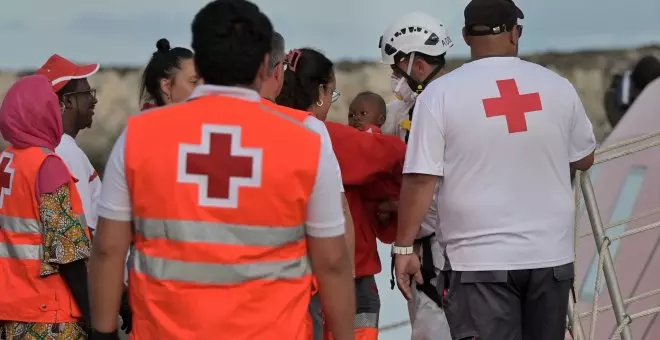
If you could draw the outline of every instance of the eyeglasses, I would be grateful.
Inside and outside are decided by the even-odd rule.
[[[332,93],[331,102],[333,103],[337,101],[341,95],[341,93],[339,91],[335,90]]]
[[[78,95],[88,95],[94,100],[96,100],[96,89],[89,89],[91,90],[82,91],[70,92],[63,94],[63,96]]]

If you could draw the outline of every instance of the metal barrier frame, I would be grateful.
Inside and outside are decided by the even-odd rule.
[[[616,237],[608,237],[604,230],[626,223],[660,213],[660,207],[637,217],[627,219],[605,226],[602,221],[589,171],[576,173],[575,182],[575,246],[577,251],[577,243],[580,238],[593,235],[597,246],[598,258],[598,267],[594,300],[591,312],[579,314],[576,305],[579,300],[575,289],[570,297],[567,311],[568,329],[574,340],[587,340],[581,323],[581,319],[588,316],[592,316],[591,330],[589,339],[594,340],[597,314],[610,309],[614,309],[614,315],[618,325],[611,339],[632,340],[632,333],[630,327],[630,323],[637,318],[660,313],[660,306],[632,315],[627,314],[626,305],[640,299],[660,294],[660,289],[646,292],[624,300],[620,288],[609,246],[614,240],[656,228],[660,227],[660,221],[646,225],[624,233]],[[660,145],[660,131],[632,138],[597,150],[594,165],[603,163],[649,149]],[[591,233],[579,234],[581,205],[581,198],[584,198],[584,203],[592,229]],[[601,282],[603,275],[610,295],[611,305],[599,308],[597,304]],[[408,319],[398,322],[381,326],[379,331],[384,332],[404,326],[410,323]]]
[[[568,313],[569,327],[574,340],[587,340],[582,328],[581,319],[587,316],[592,316],[591,330],[589,339],[594,339],[598,312],[613,309],[614,315],[617,322],[617,327],[611,339],[633,340],[630,324],[634,319],[660,312],[660,307],[653,308],[634,315],[627,315],[626,304],[645,297],[660,294],[660,289],[644,293],[626,300],[623,299],[620,288],[609,246],[613,240],[645,231],[660,227],[660,223],[656,222],[624,233],[616,237],[609,237],[605,234],[605,230],[619,225],[650,216],[660,211],[660,209],[656,209],[639,217],[626,219],[605,227],[602,221],[589,171],[577,173],[575,190],[576,204],[575,229],[576,245],[579,239],[592,234],[597,245],[598,259],[598,267],[594,300],[592,312],[578,315],[576,305],[578,301],[578,296],[570,296]],[[617,143],[608,147],[597,150],[594,165],[603,163],[649,149],[660,145],[660,132],[653,132]],[[584,203],[593,233],[579,234],[581,208],[580,203],[580,192],[584,199]],[[598,308],[598,299],[602,276],[604,276],[612,304],[604,308]]]

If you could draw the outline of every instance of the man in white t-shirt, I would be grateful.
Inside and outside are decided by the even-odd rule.
[[[81,130],[91,127],[96,103],[96,90],[91,88],[87,78],[97,72],[100,64],[90,64],[78,65],[54,53],[36,73],[47,76],[60,100],[62,111],[64,134],[59,145],[55,149],[56,153],[61,157],[77,181],[76,186],[82,201],[87,225],[94,231],[97,223],[96,206],[101,190],[101,180],[85,153],[75,142],[75,138]]]
[[[380,45],[382,61],[390,65],[393,71],[392,80],[392,90],[401,101],[388,106],[387,131],[400,137],[407,141],[409,137],[411,110],[419,93],[423,93],[427,85],[444,74],[445,58],[446,53],[453,45],[442,22],[424,13],[414,12],[402,16],[389,27],[383,34]],[[435,231],[438,220],[437,210],[431,206],[422,222],[414,242],[416,247],[413,251],[422,259],[422,283],[411,286],[411,298],[408,304],[412,328],[411,340],[450,340],[449,327],[441,306],[440,295],[437,288],[438,281],[443,282],[440,270],[445,262],[443,255],[444,250],[438,241],[442,239]],[[399,256],[394,247],[394,257]]]
[[[576,90],[568,80],[541,66],[517,58],[523,12],[510,0],[472,0],[465,9],[464,37],[472,52],[472,61],[431,83],[417,99],[406,160],[399,209],[399,229],[396,245],[402,253],[410,250],[419,226],[437,190],[440,228],[451,268],[444,305],[454,339],[478,338],[488,340],[510,339],[539,340],[564,339],[568,297],[574,273],[573,223],[574,209],[569,167],[585,171],[591,167],[596,144],[592,128]],[[404,294],[409,295],[410,276],[420,279],[417,257],[405,255],[396,257],[397,281]]]

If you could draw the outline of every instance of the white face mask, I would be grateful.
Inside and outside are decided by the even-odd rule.
[[[401,100],[407,103],[414,101],[418,94],[412,90],[404,77],[399,78],[395,77],[392,77],[391,82],[391,88],[397,99]]]
[[[418,94],[410,88],[405,78],[406,77],[398,77],[392,76],[391,85],[392,90],[395,95],[398,99],[403,101],[409,103],[413,102],[416,98]],[[409,76],[411,73],[412,67],[415,55],[415,52],[412,52],[408,64],[406,72]]]

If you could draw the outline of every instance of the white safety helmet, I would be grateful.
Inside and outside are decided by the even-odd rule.
[[[399,52],[406,54],[413,52],[417,52],[432,56],[438,56],[446,53],[449,48],[453,46],[453,42],[447,33],[445,26],[442,22],[427,14],[422,12],[414,12],[405,15],[389,26],[380,39],[379,47],[381,50],[382,62],[391,65],[395,64],[394,56]]]

